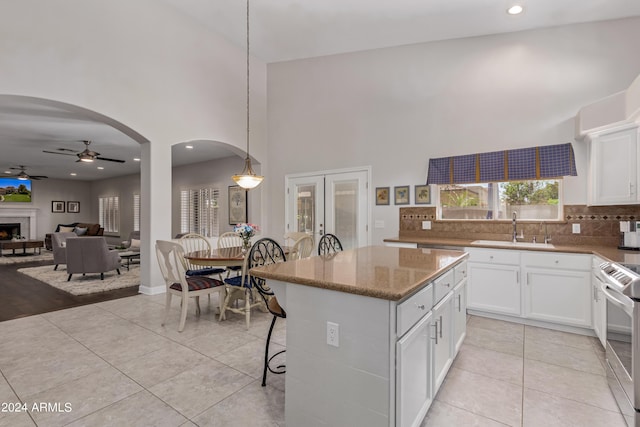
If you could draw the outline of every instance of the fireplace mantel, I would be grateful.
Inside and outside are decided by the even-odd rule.
[[[34,208],[6,208],[2,207],[4,208],[0,208],[0,222],[4,222],[2,218],[28,218],[29,228],[29,233],[28,238],[33,239],[37,236],[36,229],[36,218],[38,209]]]

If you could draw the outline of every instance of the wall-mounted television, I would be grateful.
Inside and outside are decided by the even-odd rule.
[[[15,177],[0,177],[0,203],[15,202],[26,202],[28,203],[32,201],[32,185],[31,180],[21,180]]]

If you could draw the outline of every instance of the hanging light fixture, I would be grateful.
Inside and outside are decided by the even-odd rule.
[[[247,26],[246,34],[247,38],[247,92],[246,96],[247,100],[247,146],[244,170],[238,175],[233,175],[232,178],[240,187],[247,189],[251,189],[256,187],[263,181],[264,177],[256,174],[252,169],[249,151],[250,128],[249,87],[249,0],[247,0],[247,8],[246,6],[247,16],[246,18]]]

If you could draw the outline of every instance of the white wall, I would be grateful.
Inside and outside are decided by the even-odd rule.
[[[142,204],[148,217],[143,220],[142,256],[152,260],[142,271],[142,291],[151,293],[165,290],[150,242],[170,237],[171,219],[171,200],[165,196],[170,190],[171,145],[185,141],[201,139],[223,142],[242,151],[246,145],[246,51],[161,2],[153,0],[58,0],[54,1],[28,0],[0,0],[0,95],[21,95],[63,102],[104,115],[142,135]],[[252,57],[251,68],[251,154],[263,163],[266,156],[266,64]]]
[[[371,164],[373,181],[369,187],[410,185],[425,184],[429,158],[574,141],[574,118],[579,108],[598,99],[627,88],[640,71],[640,56],[635,54],[640,36],[640,18],[629,19],[405,46],[272,64],[268,65],[268,98],[269,148],[265,183],[270,199],[268,208],[271,233],[281,235],[284,231],[284,174]],[[565,204],[586,203],[586,145],[574,142],[579,177],[565,179]],[[373,244],[398,234],[398,206],[374,207],[373,220],[384,220],[385,229],[374,229]]]

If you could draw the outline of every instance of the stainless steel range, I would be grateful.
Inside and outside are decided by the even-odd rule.
[[[629,426],[640,427],[640,277],[637,266],[619,264],[607,262],[599,265],[594,271],[595,276],[600,280],[602,290],[607,300],[606,356],[607,362],[607,374],[609,385],[624,416]]]

